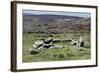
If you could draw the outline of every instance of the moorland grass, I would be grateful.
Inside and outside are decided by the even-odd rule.
[[[83,37],[85,41],[85,46],[83,47],[79,47],[75,45],[72,45],[68,42],[62,42],[54,43],[54,45],[62,45],[65,47],[63,48],[58,48],[60,49],[54,48],[56,49],[50,49],[44,48],[40,50],[39,49],[40,53],[38,54],[30,54],[28,50],[29,48],[33,48],[32,46],[35,41],[40,39],[44,39],[48,38],[47,34],[43,34],[29,33],[24,33],[23,36],[23,62],[41,62],[45,61],[43,62],[48,61],[56,61],[71,60],[84,60],[89,59],[91,58],[91,54],[90,39],[90,34],[88,33],[84,33]],[[71,33],[73,34],[68,35],[70,34],[53,34],[53,38],[57,39],[55,38],[62,39],[67,39],[65,38],[69,39],[74,38],[76,40],[78,40],[79,36],[75,36],[75,34]]]

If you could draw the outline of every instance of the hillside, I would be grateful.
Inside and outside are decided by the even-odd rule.
[[[86,32],[90,31],[90,26],[91,22],[90,18],[84,18],[72,16],[68,16],[58,15],[23,15],[23,28],[24,32],[51,32],[55,33],[60,32],[77,32],[81,31],[79,32],[84,31],[82,32],[88,31]]]

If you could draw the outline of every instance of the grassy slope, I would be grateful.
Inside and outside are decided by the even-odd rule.
[[[85,44],[88,44],[83,48],[81,48],[77,46],[71,45],[70,44],[65,42],[61,43],[62,42],[58,43],[55,43],[55,45],[63,45],[64,47],[65,48],[57,49],[45,49],[47,48],[42,49],[40,53],[35,55],[33,55],[29,54],[28,49],[28,48],[32,48],[32,44],[33,44],[35,40],[42,38],[40,37],[36,37],[40,35],[38,34],[28,34],[24,33],[23,36],[23,62],[34,62],[49,61],[54,61],[69,60],[79,60],[88,59],[92,58],[90,57],[91,55],[90,50],[91,52],[90,47],[90,37],[89,39],[90,35],[88,34],[84,34]],[[53,38],[58,38],[62,39],[60,38],[64,38],[68,37],[69,38],[73,37],[73,33],[72,35],[71,33],[69,37],[69,34],[65,36],[65,34],[59,34],[58,33],[59,37],[56,37],[56,35],[54,35],[55,37]],[[77,36],[74,37],[76,39],[79,37]],[[48,38],[46,37],[41,37],[44,38]]]

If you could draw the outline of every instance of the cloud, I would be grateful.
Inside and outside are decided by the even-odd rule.
[[[84,17],[90,17],[92,15],[90,13],[82,12],[74,12],[62,11],[51,11],[39,10],[23,10],[23,14],[34,15],[41,15],[46,14],[51,15],[49,14],[54,15],[58,15],[71,16]]]

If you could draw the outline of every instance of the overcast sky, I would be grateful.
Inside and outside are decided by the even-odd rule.
[[[46,14],[51,15],[49,14],[54,15],[64,15],[71,16],[84,17],[90,17],[92,15],[90,13],[80,12],[69,12],[65,11],[67,12],[61,11],[50,11],[40,10],[42,11],[38,10],[23,10],[24,15],[25,14],[32,15],[39,15]]]

